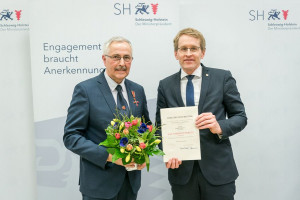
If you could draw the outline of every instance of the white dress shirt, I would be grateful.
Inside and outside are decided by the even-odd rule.
[[[118,84],[112,79],[108,76],[107,72],[106,70],[104,74],[106,79],[106,80],[111,91],[116,104],[117,106],[117,95],[118,91],[116,89],[117,85],[121,85],[122,87],[122,93],[129,107],[130,108],[127,92],[126,87],[124,83],[125,79],[123,79],[123,81],[119,84]]]
[[[195,106],[198,106],[199,102],[201,89],[202,77],[202,69],[201,65],[190,75],[194,75],[194,77],[192,80],[193,85],[194,89],[194,100]],[[188,80],[186,76],[188,75],[187,73],[182,70],[181,71],[181,79],[180,83],[181,87],[181,93],[182,99],[184,103],[185,106],[186,104],[186,88]]]

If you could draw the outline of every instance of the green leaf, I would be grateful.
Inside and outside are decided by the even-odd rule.
[[[145,140],[139,137],[139,139],[138,137],[139,143],[144,143],[145,141]]]
[[[146,151],[147,155],[152,156],[153,156],[153,155],[152,151]]]
[[[114,144],[117,142],[117,138],[116,140],[115,136],[109,135],[107,137],[108,142]]]
[[[123,165],[125,165],[131,163],[132,159],[132,156],[130,156],[130,158],[128,162],[126,162],[125,158],[126,160],[126,156],[128,156],[128,153],[127,155],[126,154],[124,158],[122,158]]]
[[[155,131],[159,130],[154,126],[153,125],[152,132],[155,133],[157,132]]]
[[[134,162],[138,164],[142,164],[145,163],[145,157],[142,155],[138,157],[134,157]]]
[[[146,132],[144,132],[142,136],[142,139],[145,141],[147,139],[148,133]]]
[[[152,139],[156,140],[155,139],[153,136],[154,132],[153,134],[153,131],[149,133],[147,138],[150,140]]]
[[[100,145],[108,147],[109,145],[109,144],[108,140],[105,140],[98,145]]]
[[[115,148],[107,148],[107,152],[113,155],[115,154]]]
[[[147,165],[147,170],[149,173],[150,162],[149,158],[146,154],[144,157],[145,157],[146,167]]]
[[[161,156],[165,155],[165,153],[159,149],[155,149],[153,152],[153,154],[157,155],[161,155]]]
[[[112,157],[112,162],[113,162],[117,161],[120,157],[119,158],[117,154],[114,154]]]
[[[125,153],[121,153],[120,151],[121,150],[117,148],[116,150],[115,148],[115,153],[119,158],[123,158],[127,155]]]

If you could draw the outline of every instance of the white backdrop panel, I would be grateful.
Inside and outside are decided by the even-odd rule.
[[[152,120],[155,110],[157,88],[159,80],[170,74],[170,69],[179,70],[173,55],[172,39],[178,30],[178,3],[170,1],[142,2],[136,1],[102,1],[90,0],[86,1],[72,0],[56,1],[32,1],[30,22],[32,27],[30,32],[31,48],[34,115],[37,151],[37,172],[38,198],[43,200],[52,199],[51,194],[55,193],[58,199],[81,199],[78,189],[78,157],[66,150],[62,142],[63,129],[67,112],[74,86],[79,82],[99,74],[99,70],[104,68],[101,58],[102,52],[102,44],[113,36],[121,35],[129,39],[133,45],[133,61],[129,78],[143,85],[148,99],[148,104]],[[170,199],[170,188],[167,181],[167,172],[160,158],[152,158],[151,163],[151,169],[149,173],[143,171],[143,182],[139,195],[145,199]],[[73,47],[77,45],[95,45],[95,49],[90,50],[62,49],[64,44]],[[159,5],[156,14],[151,7],[151,3]],[[137,7],[148,6],[145,12],[139,12]],[[84,69],[92,71],[92,73],[86,73]],[[53,44],[54,50],[50,49]]]
[[[1,129],[0,152],[0,199],[6,199],[15,200],[22,199],[31,200],[36,198],[35,191],[36,180],[34,162],[35,157],[34,144],[32,101],[31,80],[30,63],[29,34],[29,12],[27,0],[4,1],[0,0],[0,59],[1,63],[0,70],[0,86],[1,90],[0,99],[0,125]],[[16,11],[21,13],[17,19]],[[11,17],[2,17],[8,13]]]
[[[285,199],[298,199],[297,191],[300,185],[300,179],[298,171],[300,162],[298,142],[300,138],[299,133],[299,118],[298,113],[300,109],[299,103],[300,93],[300,87],[297,82],[300,71],[299,67],[300,59],[298,53],[300,49],[300,4],[293,1],[287,1],[279,3],[270,2],[248,3],[233,0],[223,2],[212,1],[214,2],[193,3],[182,5],[180,12],[180,28],[190,26],[202,31],[207,41],[207,51],[203,63],[208,66],[232,70],[246,108],[246,112],[249,118],[247,127],[243,132],[231,138],[235,156],[240,175],[237,181],[237,190],[236,199],[248,200],[253,199],[261,200],[270,199],[276,200]],[[270,17],[269,12],[275,9],[280,12],[277,19]],[[289,10],[287,20],[283,19],[283,11]],[[278,27],[287,29],[274,29],[274,23]]]

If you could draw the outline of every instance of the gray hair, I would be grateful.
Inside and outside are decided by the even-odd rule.
[[[131,52],[132,51],[132,47],[131,42],[127,39],[123,37],[119,36],[115,36],[117,37],[113,37],[106,42],[104,44],[103,50],[103,54],[106,55],[109,53],[110,49],[110,47],[111,43],[116,42],[125,42],[129,44],[131,48]]]

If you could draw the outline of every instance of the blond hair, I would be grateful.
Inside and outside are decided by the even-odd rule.
[[[191,28],[185,28],[178,32],[178,33],[175,37],[173,41],[174,45],[174,51],[177,51],[178,49],[178,44],[179,38],[183,35],[187,35],[195,38],[200,40],[200,47],[201,51],[205,51],[206,47],[206,42],[204,36],[203,37],[202,33],[195,29]]]

